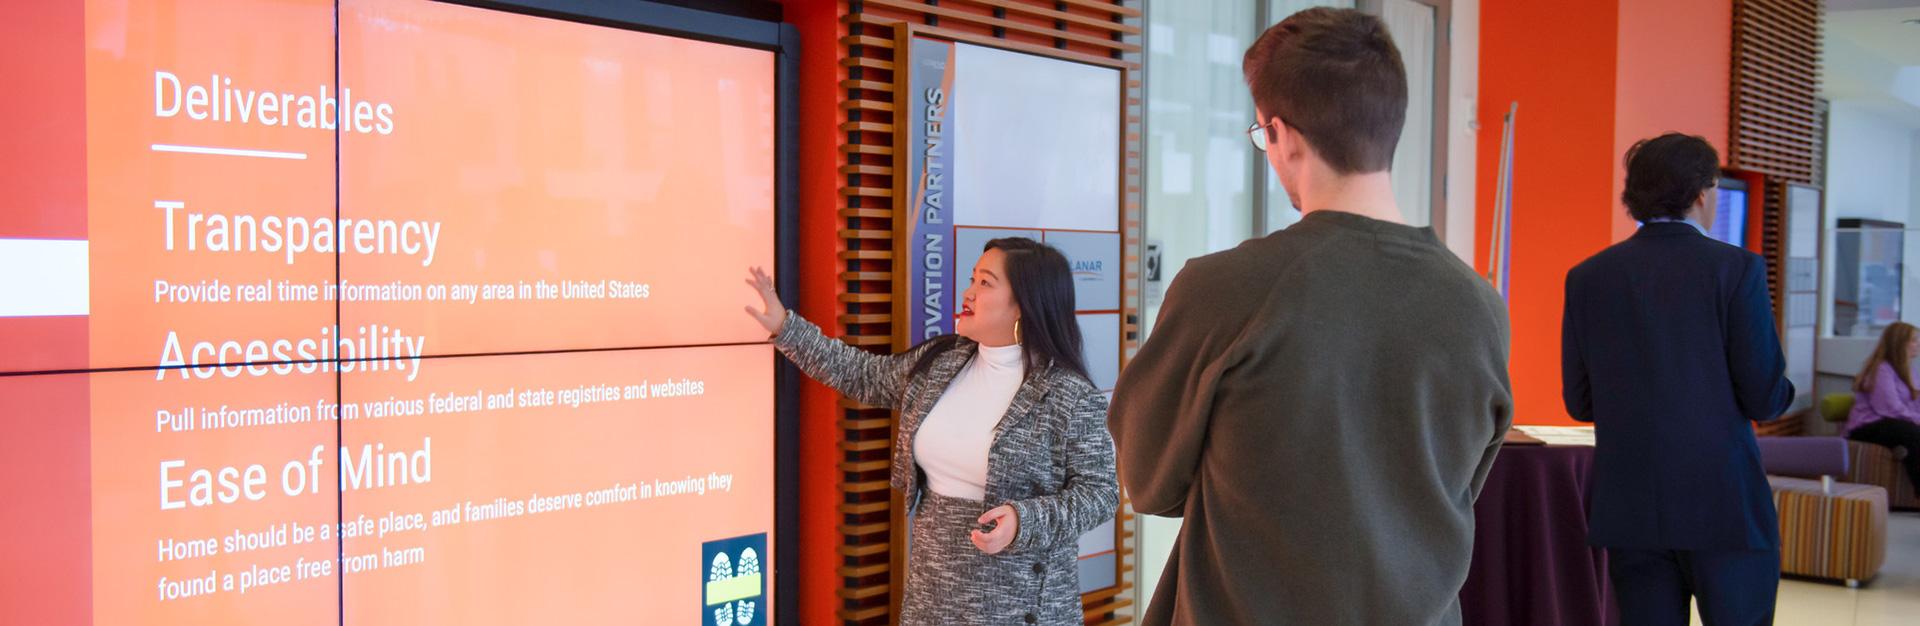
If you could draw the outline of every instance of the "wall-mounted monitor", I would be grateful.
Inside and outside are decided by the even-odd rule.
[[[1712,224],[1708,229],[1708,235],[1717,240],[1736,246],[1744,247],[1747,228],[1747,211],[1750,191],[1747,182],[1735,178],[1721,177],[1718,181],[1716,213]]]
[[[647,2],[360,0],[90,0],[12,11],[0,24],[0,73],[46,108],[1,107],[0,159],[0,451],[0,493],[8,496],[0,623],[390,624],[670,623],[745,626],[791,622],[792,581],[779,566],[791,554],[792,441],[793,381],[741,304],[752,297],[738,281],[749,266],[769,267],[792,294],[796,36],[778,21]]]

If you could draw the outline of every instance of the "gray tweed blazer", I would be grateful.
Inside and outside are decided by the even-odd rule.
[[[1079,623],[1081,612],[1077,579],[1077,539],[1115,516],[1119,503],[1113,442],[1107,427],[1107,400],[1088,380],[1061,368],[1050,366],[1029,372],[997,428],[989,453],[985,505],[1010,504],[1018,514],[1018,531],[995,572],[981,578],[978,592],[1003,597],[1038,597],[1040,624]],[[919,377],[907,376],[926,348],[926,344],[896,355],[876,355],[823,335],[818,327],[791,313],[772,343],[806,374],[864,404],[900,412],[890,484],[912,501],[922,487],[913,449],[918,427],[978,347],[962,337],[951,350],[937,356]],[[943,568],[943,563],[911,563],[910,568]]]

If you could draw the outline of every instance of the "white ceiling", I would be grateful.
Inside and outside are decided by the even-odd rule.
[[[1920,23],[1907,23],[1908,20],[1920,20],[1920,0],[1829,0],[1825,24],[1825,47],[1823,97],[1833,101],[1859,101],[1883,116],[1920,129]]]
[[[1826,9],[1831,12],[1895,8],[1909,8],[1920,7],[1920,0],[1829,0],[1826,4]]]

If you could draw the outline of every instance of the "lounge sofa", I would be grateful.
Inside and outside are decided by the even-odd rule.
[[[1903,447],[1892,448],[1847,439],[1850,461],[1848,472],[1836,479],[1848,483],[1879,485],[1888,491],[1889,508],[1904,510],[1920,509],[1920,497],[1906,472],[1902,461],[1907,455],[1920,453]],[[1820,415],[1829,422],[1844,423],[1855,401],[1851,393],[1832,393],[1821,399]]]
[[[1878,486],[1835,481],[1834,477],[1847,475],[1850,463],[1850,442],[1837,437],[1764,437],[1759,440],[1762,463],[1767,472],[1781,524],[1782,573],[1843,581],[1851,588],[1872,579],[1885,563],[1887,548],[1887,490]]]

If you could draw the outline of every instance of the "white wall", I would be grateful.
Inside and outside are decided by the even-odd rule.
[[[1449,96],[1449,134],[1447,172],[1446,245],[1471,266],[1475,255],[1475,235],[1481,227],[1476,220],[1476,167],[1478,135],[1483,124],[1493,133],[1501,133],[1501,119],[1478,121],[1479,15],[1480,0],[1455,0],[1452,5],[1452,29]]]
[[[1916,184],[1920,182],[1915,176],[1916,129],[1888,119],[1855,102],[1839,101],[1832,103],[1829,138],[1828,177],[1826,183],[1829,216],[1840,218],[1870,218],[1906,223],[1909,227],[1920,226],[1914,219],[1916,210],[1920,208],[1914,201]]]
[[[1902,291],[1902,319],[1910,323],[1920,323],[1920,130],[1875,112],[1880,105],[1843,100],[1831,103],[1829,126],[1824,228],[1832,229],[1839,218],[1866,218],[1904,223],[1908,230]],[[1818,340],[1816,394],[1844,393],[1877,338],[1831,338],[1831,289],[1834,241],[1829,229],[1822,252],[1823,280],[1830,284],[1823,291],[1822,338]],[[1834,426],[1813,419],[1808,424],[1812,434],[1830,434]]]
[[[1910,151],[1911,166],[1909,178],[1909,200],[1912,205],[1911,212],[1916,215],[1920,215],[1920,130],[1915,130],[1912,134],[1912,141]]]
[[[1905,247],[1905,272],[1902,283],[1902,320],[1911,323],[1920,322],[1920,130],[1876,113],[1877,105],[1848,101],[1832,102],[1829,124],[1825,227],[1832,228],[1838,218],[1862,218],[1904,223],[1909,231]],[[1823,251],[1826,274],[1830,281],[1833,245],[1827,245]],[[1823,336],[1830,335],[1830,324],[1824,324]],[[1822,305],[1831,308],[1830,299]]]

